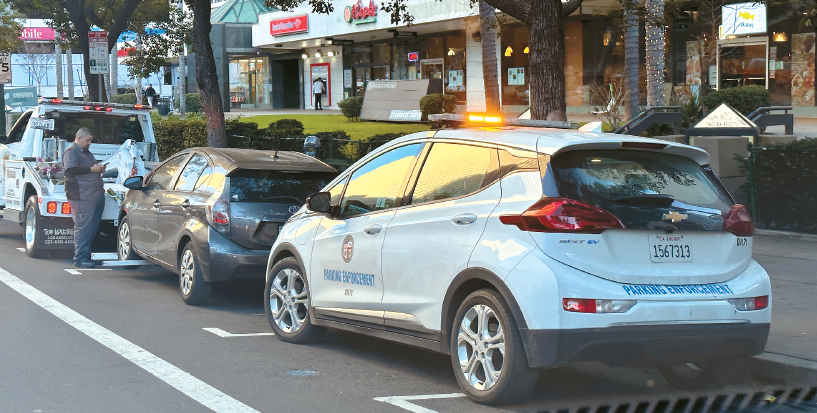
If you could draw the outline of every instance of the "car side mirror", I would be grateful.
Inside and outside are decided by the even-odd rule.
[[[0,144],[6,144],[8,137],[5,135],[0,135]]]
[[[123,184],[123,186],[129,189],[140,190],[142,189],[143,181],[143,177],[139,176],[134,176],[136,177],[131,177],[126,179]]]
[[[312,211],[322,213],[328,213],[331,209],[331,196],[329,192],[319,192],[309,196],[307,200],[307,207]]]

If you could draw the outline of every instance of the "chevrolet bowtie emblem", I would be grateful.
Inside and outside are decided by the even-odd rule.
[[[675,211],[670,211],[672,212],[666,213],[663,216],[663,220],[669,220],[673,223],[680,222],[680,221],[688,218],[688,214],[681,214]]]

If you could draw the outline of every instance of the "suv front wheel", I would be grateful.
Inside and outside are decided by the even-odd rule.
[[[458,383],[467,396],[477,403],[495,405],[517,402],[529,394],[537,379],[538,371],[529,367],[519,332],[508,305],[502,296],[492,289],[481,289],[470,294],[460,306],[451,329],[450,352],[453,366]]]
[[[269,322],[275,334],[283,341],[294,343],[305,343],[316,340],[324,330],[320,327],[312,325],[309,313],[310,300],[309,291],[304,272],[295,258],[289,257],[275,263],[268,276],[265,291],[265,311]]]

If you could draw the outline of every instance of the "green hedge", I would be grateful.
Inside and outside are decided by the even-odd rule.
[[[702,98],[702,103],[710,111],[716,108],[721,102],[725,102],[738,111],[745,115],[749,114],[757,108],[771,105],[771,101],[769,93],[764,87],[755,85],[724,89],[717,91],[710,92]]]
[[[201,97],[200,93],[187,93],[186,96],[186,113],[197,113],[201,111]],[[180,102],[178,96],[174,98],[174,107],[179,108]]]
[[[355,120],[359,119],[361,113],[363,101],[363,96],[357,96],[344,99],[338,102],[338,106],[341,110],[342,114],[346,117],[351,120]]]
[[[757,226],[772,229],[817,233],[817,138],[807,138],[785,144],[762,148],[756,147],[752,150],[755,172],[755,186],[757,193],[757,206],[749,205],[750,209],[756,209],[757,217]]]
[[[422,113],[422,120],[428,120],[428,115],[432,114],[453,113],[457,101],[456,97],[452,95],[434,94],[430,94],[421,98],[419,102],[420,109]]]
[[[112,103],[131,104],[136,104],[137,102],[136,95],[133,93],[127,93],[123,94],[113,95],[109,98]]]

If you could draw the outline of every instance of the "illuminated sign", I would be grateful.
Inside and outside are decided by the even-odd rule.
[[[282,35],[306,32],[308,31],[308,15],[298,15],[300,16],[295,16],[271,20],[270,23],[270,35]]]
[[[378,8],[374,1],[370,0],[368,6],[363,6],[361,0],[358,0],[358,2],[344,8],[344,20],[348,23],[358,24],[376,22],[376,19]]]
[[[27,27],[22,29],[19,38],[22,40],[36,40],[47,41],[55,39],[55,30],[51,28],[45,27]]]
[[[722,24],[719,30],[720,38],[726,38],[733,36],[767,32],[767,24],[766,3],[750,3],[729,4],[722,7]]]
[[[409,52],[407,57],[409,62],[415,62],[419,60],[419,52]]]

